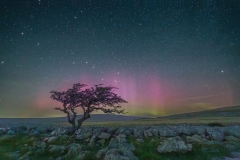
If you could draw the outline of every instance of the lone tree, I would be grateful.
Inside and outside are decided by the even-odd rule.
[[[126,101],[116,94],[113,92],[118,88],[111,86],[104,87],[103,84],[95,85],[96,86],[90,88],[84,89],[87,85],[78,83],[72,85],[74,86],[66,91],[61,92],[55,91],[51,91],[51,98],[62,103],[64,107],[60,107],[54,109],[59,110],[67,114],[68,124],[69,122],[72,126],[72,134],[74,134],[76,130],[78,130],[86,119],[90,118],[90,113],[94,111],[100,110],[105,113],[110,114],[124,114],[126,113],[124,109],[121,109],[121,106],[117,105],[120,103],[127,103],[127,101]],[[76,120],[78,114],[76,111],[77,108],[81,108],[83,112],[83,116],[79,119]]]

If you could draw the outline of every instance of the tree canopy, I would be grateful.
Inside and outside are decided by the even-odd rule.
[[[66,91],[59,92],[57,91],[51,91],[51,98],[62,103],[63,105],[62,107],[54,108],[67,114],[68,124],[69,122],[72,126],[72,133],[73,133],[78,129],[81,127],[83,121],[84,121],[89,118],[90,118],[90,114],[91,112],[100,110],[104,113],[111,114],[124,114],[126,113],[124,109],[121,109],[120,103],[128,103],[114,92],[117,88],[113,86],[103,86],[103,84],[94,85],[94,87],[89,88],[88,89],[86,84],[82,84],[78,83],[72,85],[74,86]],[[76,124],[76,119],[78,114],[76,110],[77,108],[81,108],[83,113],[83,116],[79,119],[77,119],[77,123]]]

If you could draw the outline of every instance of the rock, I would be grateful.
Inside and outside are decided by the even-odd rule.
[[[99,135],[98,134],[98,138],[101,139],[109,139],[111,135],[107,133],[103,132]]]
[[[33,147],[39,148],[43,149],[46,148],[46,143],[44,142],[37,141],[33,142]]]
[[[34,153],[38,154],[42,154],[46,151],[44,149],[40,148],[38,148]]]
[[[219,141],[223,141],[225,137],[224,138],[224,134],[220,131],[216,130],[212,133],[211,137],[212,135],[213,140]]]
[[[240,152],[231,152],[230,155],[231,158],[239,158],[240,160]]]
[[[140,138],[136,139],[136,141],[140,143],[144,143],[144,140]]]
[[[197,132],[195,128],[194,127],[186,126],[181,126],[177,127],[174,127],[174,129],[178,134],[191,135],[198,133]]]
[[[7,155],[12,159],[19,159],[19,158],[21,154],[19,152],[21,151],[14,151],[16,152],[11,152]]]
[[[33,135],[38,136],[42,133],[38,130],[35,130],[33,133]]]
[[[8,128],[0,128],[0,132],[4,134],[8,132],[7,131],[10,129]]]
[[[172,138],[168,138],[162,142],[160,144],[157,149],[158,152],[161,153],[177,152],[181,152],[184,153],[190,151],[192,151],[192,144],[185,144],[185,142],[180,138],[182,137],[174,137]]]
[[[224,157],[224,160],[238,160],[236,159],[231,158],[227,157]]]
[[[231,144],[227,144],[223,146],[226,146],[224,147],[232,151],[236,149],[237,147],[235,145]]]
[[[52,153],[64,153],[65,151],[66,149],[67,151],[67,147],[65,146],[51,145],[49,145],[49,152]]]
[[[28,151],[28,152],[23,155],[23,156],[18,159],[21,160],[30,160],[30,157],[28,157],[34,153],[32,151]]]
[[[76,158],[77,160],[81,160],[85,159],[86,154],[89,154],[89,151],[84,151],[80,152],[78,156]]]
[[[143,132],[141,129],[134,129],[134,136],[136,137],[143,138],[144,137]]]
[[[152,129],[152,132],[155,137],[159,137],[158,132],[158,130],[156,129]]]
[[[128,140],[126,140],[126,135],[122,134],[121,134],[117,136],[116,137],[116,138],[119,144],[120,143],[124,143]]]
[[[90,140],[89,145],[90,146],[94,146],[96,141],[97,137],[96,135],[93,135]]]
[[[118,143],[116,139],[117,138],[111,138],[109,143],[108,146],[110,148],[117,148],[118,147]]]
[[[60,137],[54,136],[50,137],[49,137],[47,141],[48,143],[52,143],[56,142],[59,138]]]
[[[111,149],[107,151],[105,156],[104,159],[105,160],[138,160],[138,158],[133,154],[131,150],[129,150],[126,148],[121,148],[117,149]]]
[[[12,130],[8,130],[7,133],[7,135],[14,135],[15,133],[16,132]]]
[[[224,160],[224,158],[220,157],[215,157],[211,158],[211,160]]]
[[[134,132],[134,136],[137,137],[138,137],[138,131],[135,127]]]
[[[164,128],[159,130],[158,130],[160,137],[174,137],[178,135],[178,133],[177,133],[173,130],[168,128]]]
[[[107,151],[107,149],[101,149],[97,152],[96,157],[99,158],[103,158],[105,155]]]
[[[240,138],[240,126],[227,126],[226,128],[225,126],[225,130],[224,134],[228,136],[233,136],[239,138]]]
[[[77,135],[75,139],[77,140],[81,140],[80,141],[90,137],[92,136],[92,132],[88,132],[86,133],[82,133],[84,134]]]
[[[201,135],[205,134],[205,130],[206,131],[204,127],[202,126],[195,126],[194,128],[196,132],[197,135]]]
[[[233,136],[225,136],[225,140],[227,141],[234,142],[240,142],[240,140],[237,138]]]
[[[204,139],[200,136],[198,135],[194,135],[192,136],[188,136],[186,137],[186,141],[190,143],[201,143],[206,142],[206,139]]]
[[[63,156],[63,159],[71,159],[78,156],[82,151],[83,149],[81,145],[79,144],[73,143],[75,144],[71,144],[67,154]]]
[[[153,136],[150,130],[145,130],[143,133],[145,137],[152,137]]]
[[[96,142],[102,146],[104,146],[105,142],[105,139],[100,139],[102,140],[99,140]]]

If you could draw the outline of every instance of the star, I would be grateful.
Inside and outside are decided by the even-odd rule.
[[[24,35],[24,32],[22,32],[21,35]]]
[[[4,64],[4,61],[2,61],[1,64]]]
[[[224,73],[223,69],[222,71],[221,69],[221,73]]]

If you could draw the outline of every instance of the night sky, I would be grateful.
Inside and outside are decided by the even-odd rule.
[[[90,87],[96,84],[112,85],[120,88],[116,93],[129,102],[123,106],[130,115],[156,116],[195,111],[240,104],[240,0],[234,0],[94,0],[0,0],[0,117],[41,117],[64,116],[61,112],[53,109],[62,105],[50,98],[50,90],[63,91],[71,87],[75,83],[84,83]]]

